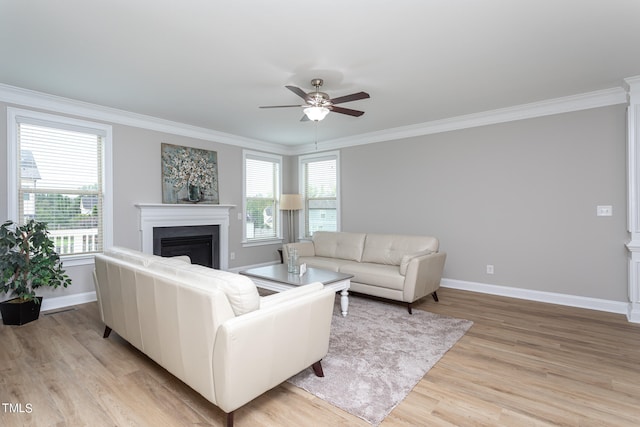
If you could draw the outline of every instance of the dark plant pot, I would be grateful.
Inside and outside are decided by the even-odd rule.
[[[18,298],[11,299],[0,303],[0,313],[2,316],[3,323],[6,325],[22,325],[38,319],[41,307],[43,297],[36,297],[39,303],[36,303],[34,300],[25,302],[17,302]]]

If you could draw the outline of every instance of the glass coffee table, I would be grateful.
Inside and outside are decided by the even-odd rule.
[[[350,281],[353,275],[345,274],[323,269],[308,267],[304,275],[288,273],[286,264],[275,264],[266,266],[247,269],[239,272],[241,274],[247,276],[253,280],[257,287],[277,292],[281,292],[295,287],[310,284],[316,282],[321,282],[327,288],[341,293],[341,311],[343,316],[347,316],[349,303],[348,298],[348,291],[350,287]]]

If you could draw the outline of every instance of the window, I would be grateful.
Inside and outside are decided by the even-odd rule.
[[[111,211],[111,199],[107,196],[108,178],[107,167],[110,163],[111,126],[24,110],[8,108],[9,141],[9,215],[21,225],[30,219],[46,222],[57,252],[64,257],[84,258],[93,253],[100,252],[111,243]]]
[[[301,156],[299,160],[299,166],[301,186],[305,201],[305,207],[301,213],[302,219],[299,226],[304,227],[303,236],[311,237],[315,231],[339,231],[340,227],[339,178],[339,152],[330,152],[317,155],[311,155]]]
[[[248,151],[243,151],[244,163],[244,210],[244,216],[243,220],[244,228],[244,242],[256,244],[265,243],[274,243],[273,240],[282,238],[281,225],[281,216],[278,207],[278,202],[281,191],[282,174],[281,169],[282,160],[280,156]]]

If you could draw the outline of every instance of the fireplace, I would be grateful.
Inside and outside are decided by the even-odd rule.
[[[187,233],[187,237],[207,235],[207,231],[203,233],[201,227],[217,226],[218,244],[213,239],[211,251],[213,267],[222,270],[228,270],[229,238],[229,214],[234,205],[181,204],[135,204],[139,211],[139,224],[142,252],[152,254],[156,253],[154,239],[155,229],[170,228],[183,228],[190,231],[196,230],[198,233]],[[184,246],[183,236],[164,236],[169,239],[167,251],[173,251],[172,254],[179,254],[180,246]],[[197,246],[202,246],[203,242],[197,242]]]
[[[189,256],[193,264],[197,264],[217,269],[220,269],[219,256],[219,225],[207,225],[203,226],[191,226],[157,227],[153,228],[153,254],[167,257],[185,255]]]

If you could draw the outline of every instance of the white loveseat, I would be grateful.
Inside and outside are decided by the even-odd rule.
[[[163,258],[124,248],[115,248],[96,256],[94,277],[101,317],[105,325],[105,339],[112,330],[228,414],[227,425],[233,426],[233,411],[311,365],[318,376],[323,376],[320,361],[327,353],[335,294],[318,283],[263,297],[259,296],[253,282],[245,276],[190,264],[188,257]]]
[[[447,254],[439,251],[439,242],[437,238],[429,236],[416,236],[392,234],[375,234],[340,232],[323,232],[319,231],[314,233],[312,240],[283,245],[283,256],[286,263],[291,248],[296,248],[300,264],[305,263],[311,267],[316,267],[353,275],[350,291],[408,303],[408,312],[412,313],[412,303],[430,294],[438,301],[437,293],[442,275]]]

